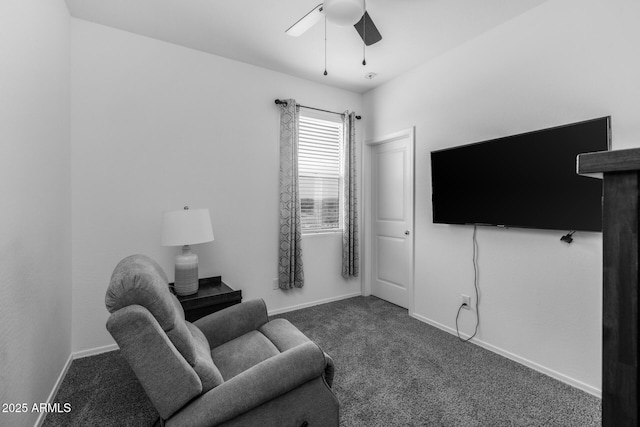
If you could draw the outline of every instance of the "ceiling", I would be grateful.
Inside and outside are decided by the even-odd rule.
[[[356,92],[363,93],[387,81],[420,64],[424,63],[537,6],[547,0],[367,0],[367,10],[383,37],[382,41],[366,48],[366,66],[362,66],[363,44],[354,27],[341,27],[327,23],[327,67],[328,75],[324,77],[324,23],[319,23],[298,38],[285,35],[285,30],[317,5],[322,0],[227,0],[65,0],[70,13],[74,17],[284,73]],[[376,77],[370,80],[364,77],[369,73],[376,73]]]

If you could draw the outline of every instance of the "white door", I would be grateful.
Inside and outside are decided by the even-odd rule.
[[[371,207],[371,238],[370,243],[371,256],[370,263],[371,291],[373,295],[405,308],[412,308],[413,298],[413,129],[381,139],[371,147]]]

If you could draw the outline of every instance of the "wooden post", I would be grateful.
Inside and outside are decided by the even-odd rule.
[[[578,156],[578,173],[583,174],[603,173],[603,349],[602,358],[602,426],[638,426],[638,338],[639,328],[638,307],[639,265],[638,214],[640,195],[640,149],[624,150],[582,154]]]

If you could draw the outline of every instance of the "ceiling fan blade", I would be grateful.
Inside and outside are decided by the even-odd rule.
[[[363,16],[354,26],[360,36],[363,40],[366,46],[369,46],[378,42],[383,38],[366,10]]]
[[[323,4],[322,3],[318,5],[285,31],[285,33],[291,36],[297,37],[301,35],[309,29],[324,17],[323,8]]]

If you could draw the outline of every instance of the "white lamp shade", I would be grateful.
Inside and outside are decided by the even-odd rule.
[[[188,209],[164,212],[162,222],[162,229],[161,246],[176,246],[193,245],[213,241],[214,237],[211,224],[209,209]]]
[[[365,11],[364,8],[364,0],[325,0],[323,4],[323,10],[327,18],[330,22],[340,26],[350,26],[356,24],[362,17]]]

